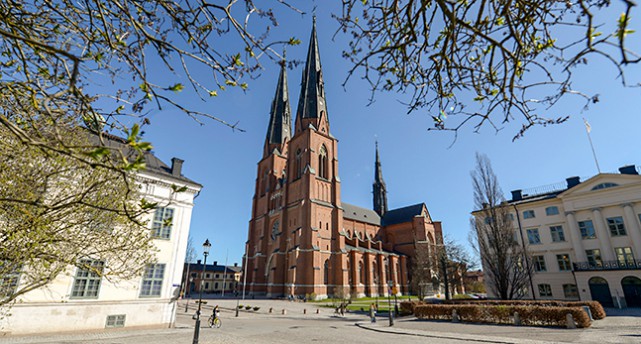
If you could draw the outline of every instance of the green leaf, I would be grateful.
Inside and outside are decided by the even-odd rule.
[[[241,59],[240,52],[232,57],[233,63],[233,64],[237,66],[242,67],[244,64]]]
[[[291,37],[288,42],[287,44],[292,46],[301,44],[301,40],[294,37]]]
[[[177,83],[169,87],[169,91],[170,90],[174,92],[177,93],[181,92],[184,88],[184,87],[181,83]]]

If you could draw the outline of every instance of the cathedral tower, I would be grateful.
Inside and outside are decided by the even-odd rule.
[[[381,165],[379,157],[378,142],[376,142],[375,174],[375,181],[373,185],[373,202],[374,210],[379,216],[383,217],[388,210],[387,197],[386,185],[383,179]]]

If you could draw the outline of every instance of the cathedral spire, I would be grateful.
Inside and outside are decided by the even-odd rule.
[[[375,181],[373,185],[374,210],[382,217],[388,209],[387,205],[387,201],[386,186],[384,180],[383,180],[381,164],[380,162],[378,148],[378,143],[376,140],[376,149],[375,172]]]
[[[269,155],[275,147],[282,151],[282,144],[289,140],[291,137],[291,109],[288,96],[288,92],[286,64],[283,53],[283,59],[280,63],[281,69],[274,98],[272,104],[270,114],[270,120],[267,133],[264,156]]]
[[[303,130],[307,126],[306,119],[312,119],[311,123],[318,127],[320,121],[324,120],[328,122],[323,79],[316,30],[316,19],[314,16],[313,25],[306,62],[302,77],[301,88],[297,111],[296,126],[296,130]]]

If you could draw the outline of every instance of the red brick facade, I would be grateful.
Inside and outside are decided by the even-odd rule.
[[[440,242],[442,235],[440,222],[433,222],[424,204],[389,211],[381,210],[377,212],[341,203],[341,184],[338,171],[338,142],[330,133],[318,46],[314,27],[312,34],[302,85],[295,125],[295,134],[291,136],[291,114],[285,68],[282,68],[272,109],[263,158],[258,164],[256,185],[248,236],[246,289],[249,294],[272,297],[313,295],[322,298],[340,293],[362,296],[388,295],[390,280],[399,294],[407,293],[410,261],[416,249]]]

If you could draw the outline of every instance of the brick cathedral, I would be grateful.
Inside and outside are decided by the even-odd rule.
[[[441,223],[432,220],[424,203],[391,210],[387,206],[387,191],[376,146],[375,177],[373,188],[373,210],[351,205],[341,201],[338,161],[338,140],[331,135],[316,30],[314,22],[305,66],[303,72],[299,99],[293,131],[291,125],[292,119],[285,64],[282,65],[271,109],[263,155],[259,163],[247,244],[246,291],[251,294],[273,297],[315,295],[319,299],[342,293],[357,296],[386,296],[392,290],[399,294],[408,294],[411,261],[418,250],[429,250],[442,241]]]

